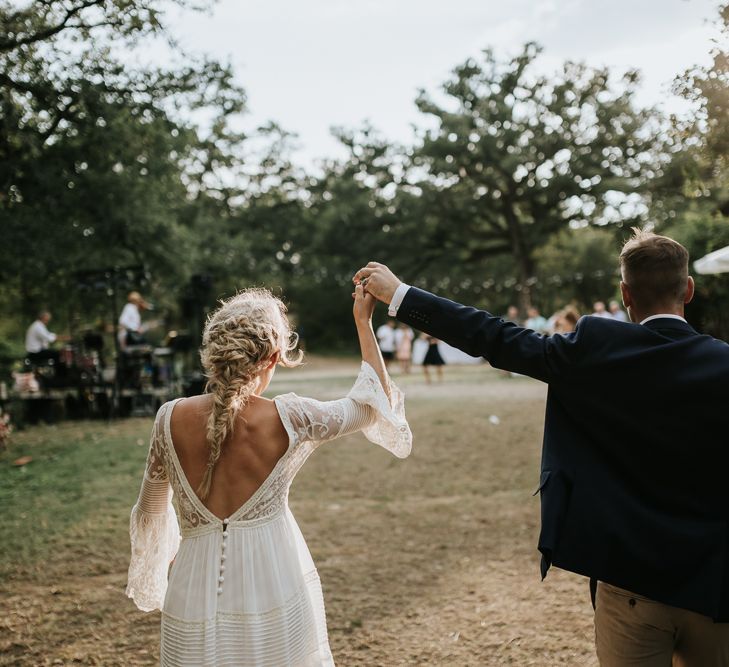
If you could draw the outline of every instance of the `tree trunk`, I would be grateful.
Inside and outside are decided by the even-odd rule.
[[[532,306],[530,280],[534,275],[535,266],[529,249],[524,239],[521,226],[515,212],[509,203],[504,202],[504,211],[508,227],[509,241],[517,266],[519,284],[521,288],[519,292],[519,309],[524,313]]]
[[[521,310],[525,313],[532,305],[532,298],[530,280],[534,274],[534,263],[527,251],[522,249],[523,254],[516,256],[518,268],[518,276],[521,289],[519,292],[519,305]]]

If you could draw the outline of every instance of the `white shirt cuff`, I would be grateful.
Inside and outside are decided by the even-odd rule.
[[[407,292],[410,288],[410,285],[403,283],[401,283],[396,290],[394,294],[388,309],[388,314],[392,317],[396,317],[399,308]]]

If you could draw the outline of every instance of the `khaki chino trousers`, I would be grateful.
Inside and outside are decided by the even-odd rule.
[[[656,602],[622,589],[600,582],[597,588],[595,618],[596,650],[601,667],[729,667],[729,623],[714,623],[710,618],[697,613]]]

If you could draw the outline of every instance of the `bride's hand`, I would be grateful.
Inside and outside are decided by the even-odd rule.
[[[361,284],[356,284],[354,293],[352,295],[354,300],[353,313],[356,323],[361,324],[370,324],[372,315],[377,301],[373,296],[364,290]]]

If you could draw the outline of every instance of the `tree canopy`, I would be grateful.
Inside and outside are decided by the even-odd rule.
[[[540,48],[531,42],[511,58],[487,49],[456,67],[439,90],[421,91],[415,102],[429,130],[417,131],[410,145],[392,145],[369,126],[335,130],[347,156],[306,171],[291,163],[292,135],[271,123],[250,134],[237,130],[247,97],[229,64],[182,51],[164,21],[171,8],[199,11],[210,5],[192,0],[0,0],[0,311],[6,313],[0,337],[16,339],[39,306],[106,314],[76,289],[76,272],[131,265],[144,267],[151,277],[150,292],[172,320],[181,316],[189,299],[220,297],[248,284],[267,285],[285,294],[301,330],[312,345],[329,348],[351,344],[349,278],[367,260],[385,261],[410,282],[501,312],[512,302],[552,309],[573,301],[586,310],[594,300],[616,296],[615,264],[620,240],[632,225],[652,224],[686,242],[696,256],[728,242],[729,91],[728,4],[720,10],[721,39],[716,43],[710,68],[693,68],[675,80],[675,92],[689,100],[697,111],[692,117],[668,118],[635,102],[640,80],[638,72],[615,73],[569,61],[549,76],[538,67]],[[713,332],[727,331],[729,324],[709,297],[729,297],[720,279],[700,281],[701,316]],[[170,46],[170,64],[130,64],[127,54],[147,40],[163,40]]]

